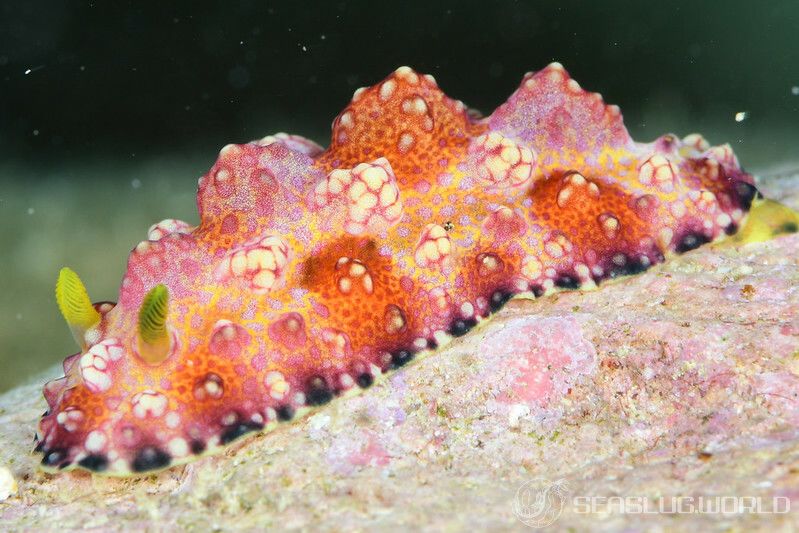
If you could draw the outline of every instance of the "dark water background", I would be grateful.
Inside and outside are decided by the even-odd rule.
[[[579,83],[621,107],[629,130],[637,140],[650,140],[667,130],[682,135],[698,130],[715,143],[730,142],[746,168],[758,172],[799,164],[799,5],[798,1],[546,2],[216,2],[0,2],[0,392],[76,350],[56,308],[52,289],[59,268],[66,263],[80,272],[94,300],[115,299],[128,251],[146,235],[147,226],[169,216],[196,223],[194,196],[196,180],[214,161],[219,147],[281,131],[303,134],[326,145],[330,123],[357,87],[374,84],[402,64],[433,75],[446,93],[488,113],[510,95],[525,72],[559,60]]]

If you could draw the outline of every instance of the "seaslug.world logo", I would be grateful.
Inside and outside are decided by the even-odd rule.
[[[569,506],[568,513],[572,515],[584,515],[607,516],[615,514],[630,515],[648,515],[703,514],[733,516],[740,516],[746,514],[769,515],[788,514],[791,510],[791,499],[784,495],[744,495],[722,494],[688,496],[674,495],[637,495],[633,494],[608,496],[600,495],[570,495],[568,487],[564,479],[553,482],[545,478],[536,478],[524,483],[517,489],[513,503],[513,512],[520,521],[531,528],[542,528],[551,525],[560,518],[566,504]]]
[[[567,499],[568,487],[563,479],[553,482],[545,478],[537,478],[526,482],[519,487],[514,498],[513,507],[514,513],[521,522],[532,528],[541,528],[551,525],[559,518]]]

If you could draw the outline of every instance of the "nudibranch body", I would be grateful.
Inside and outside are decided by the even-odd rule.
[[[57,289],[59,304],[83,349],[64,361],[65,376],[47,384],[44,393],[50,408],[40,422],[39,445],[45,469],[81,468],[116,475],[160,469],[218,449],[246,433],[269,429],[347,391],[370,386],[379,376],[464,334],[514,296],[537,297],[557,290],[593,287],[604,280],[638,272],[667,258],[738,230],[757,194],[751,175],[742,171],[729,145],[711,147],[700,135],[664,136],[649,144],[635,143],[626,132],[618,107],[605,105],[599,95],[584,91],[557,63],[525,76],[519,89],[490,116],[482,119],[442,93],[433,78],[403,67],[372,88],[360,89],[333,124],[332,144],[325,150],[303,137],[280,134],[247,144],[226,146],[209,172],[198,183],[199,226],[169,219],[151,227],[148,238],[131,251],[118,302],[91,304],[76,274],[64,268]]]

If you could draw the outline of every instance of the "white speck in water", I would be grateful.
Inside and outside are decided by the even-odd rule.
[[[741,122],[745,120],[748,116],[748,112],[744,111],[740,111],[742,112],[737,112],[734,117],[736,122]]]
[[[36,214],[35,213],[35,209],[33,207],[29,207],[27,210],[27,214],[30,215]]]
[[[141,180],[137,179],[133,179],[131,182],[131,185],[133,189],[138,189],[140,188],[142,184]]]
[[[83,65],[80,66],[80,71],[85,71],[86,67]]]
[[[302,48],[303,52],[306,52],[307,51],[307,47],[303,45]]]
[[[320,34],[320,39],[322,40],[326,40],[326,36],[327,35],[323,34],[321,36]]]
[[[36,136],[40,135],[39,134],[39,130],[38,129],[34,129],[33,131],[33,135]]]
[[[30,74],[33,71],[30,69],[26,69],[24,73],[26,75]]]
[[[791,93],[796,96],[799,95],[799,86],[793,86],[791,89]]]

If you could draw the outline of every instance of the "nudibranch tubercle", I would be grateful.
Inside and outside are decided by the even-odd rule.
[[[211,170],[198,181],[199,227],[173,219],[156,224],[131,252],[117,303],[92,303],[77,275],[64,268],[57,284],[57,301],[82,350],[64,360],[64,375],[43,388],[49,408],[40,421],[37,447],[46,470],[81,468],[116,476],[165,468],[217,450],[245,434],[270,429],[348,391],[368,387],[384,374],[466,333],[514,296],[536,297],[562,289],[591,288],[604,280],[645,270],[668,257],[737,231],[758,196],[751,174],[743,172],[729,145],[710,146],[701,135],[665,135],[646,145],[631,140],[617,106],[605,105],[599,94],[585,91],[555,62],[539,72],[526,74],[519,89],[490,116],[482,119],[442,93],[433,78],[402,67],[374,87],[359,89],[333,124],[332,143],[326,150],[301,136],[279,134],[246,144],[225,146]]]

